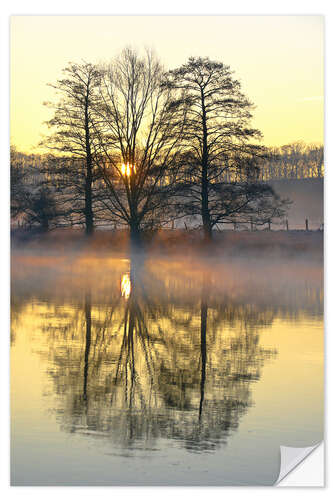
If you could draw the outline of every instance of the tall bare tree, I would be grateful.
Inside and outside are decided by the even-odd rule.
[[[44,103],[54,110],[54,114],[48,125],[53,132],[41,143],[54,153],[58,162],[54,164],[57,170],[55,175],[62,177],[64,189],[68,188],[71,192],[73,209],[76,213],[84,215],[85,233],[90,236],[94,231],[93,184],[97,173],[95,159],[99,151],[99,138],[95,131],[93,111],[96,107],[99,98],[98,91],[100,84],[100,74],[98,69],[90,63],[75,64],[71,63],[63,71],[64,77],[55,84],[50,84],[56,91],[59,98],[56,103]]]
[[[185,139],[186,145],[183,157],[183,169],[186,180],[187,193],[190,198],[193,212],[201,215],[206,240],[211,240],[214,223],[211,212],[212,204],[216,207],[216,193],[215,184],[221,180],[224,174],[232,172],[233,178],[244,164],[245,156],[253,157],[260,153],[260,146],[249,145],[250,139],[258,139],[261,135],[259,131],[250,127],[252,104],[241,91],[240,83],[232,77],[232,73],[229,67],[219,62],[212,61],[207,58],[195,58],[191,57],[187,63],[176,69],[169,72],[165,84],[167,88],[178,91],[178,99],[174,101],[174,106],[186,113]]]
[[[176,159],[179,155],[180,141],[182,132],[183,116],[176,111],[172,105],[172,90],[162,86],[163,76],[163,68],[153,53],[147,51],[143,57],[132,49],[128,48],[104,70],[101,90],[103,104],[100,108],[99,118],[103,123],[103,135],[99,136],[104,148],[104,159],[99,163],[105,186],[105,195],[102,201],[110,219],[129,227],[132,242],[140,244],[142,231],[165,224],[170,220],[171,214],[170,198],[176,178]]]

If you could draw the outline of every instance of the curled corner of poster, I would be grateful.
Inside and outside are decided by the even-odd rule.
[[[315,487],[324,487],[324,443],[320,442],[313,446],[300,448],[280,446],[280,454],[281,458],[280,467],[280,474],[274,486],[296,486],[300,487],[304,486]]]

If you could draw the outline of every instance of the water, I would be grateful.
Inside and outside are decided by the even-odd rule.
[[[261,259],[195,259],[188,257],[133,259],[99,256],[58,256],[14,254],[12,261],[11,417],[11,481],[13,485],[272,485],[279,475],[279,446],[311,446],[323,438],[323,386],[322,263],[299,258],[269,261]]]

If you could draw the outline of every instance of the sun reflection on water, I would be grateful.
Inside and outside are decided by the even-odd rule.
[[[126,299],[128,299],[131,293],[131,285],[130,274],[128,273],[126,273],[122,275],[121,280],[121,295]]]

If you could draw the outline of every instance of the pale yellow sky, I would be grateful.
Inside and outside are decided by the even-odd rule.
[[[324,108],[324,77],[323,40],[324,22],[321,16],[14,16],[11,19],[11,142],[23,151],[31,151],[38,145],[42,134],[48,131],[42,123],[50,117],[50,111],[43,106],[43,101],[53,99],[53,90],[46,85],[61,77],[61,71],[69,61],[78,62],[82,60],[96,62],[108,60],[120,52],[126,44],[141,49],[146,46],[154,48],[166,67],[171,69],[186,62],[189,56],[208,56],[229,65],[242,84],[243,90],[256,105],[254,124],[263,132],[265,145],[279,145],[298,140],[309,142],[323,142]]]

